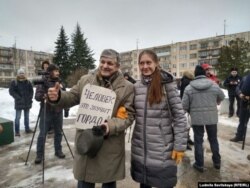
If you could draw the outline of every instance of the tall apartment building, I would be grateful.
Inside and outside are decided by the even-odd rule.
[[[172,73],[172,74],[178,78],[182,77],[184,71],[188,70],[193,71],[196,65],[206,63],[213,65],[217,64],[220,52],[220,48],[225,45],[229,45],[229,41],[234,40],[237,38],[245,39],[243,40],[250,42],[250,31],[240,33],[225,35],[218,36],[201,39],[175,43],[159,46],[144,49],[150,49],[156,52],[158,56],[161,67]],[[143,49],[134,50],[120,53],[121,57],[121,68],[122,72],[129,72],[131,76],[132,76],[136,79],[140,79],[140,75],[137,63],[138,59],[138,55]]]
[[[27,77],[31,79],[36,76],[37,70],[41,69],[41,62],[45,60],[50,60],[48,61],[52,62],[53,54],[46,53],[44,52],[40,52],[28,50],[18,49],[14,48],[0,47],[0,87],[7,86],[10,82],[12,80],[16,78],[17,71],[19,68],[23,68],[25,70]]]

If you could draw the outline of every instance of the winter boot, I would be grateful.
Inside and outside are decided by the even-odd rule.
[[[65,154],[61,151],[56,151],[55,153],[55,157],[56,155],[57,157],[63,159],[61,158],[65,158]]]
[[[42,157],[37,155],[35,160],[35,164],[40,164],[42,161]]]

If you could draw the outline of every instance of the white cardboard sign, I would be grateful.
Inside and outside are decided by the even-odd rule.
[[[93,127],[99,125],[103,124],[105,120],[110,118],[112,115],[113,110],[116,99],[116,93],[113,91],[109,89],[102,87],[89,84],[87,84],[83,89],[78,111],[75,124],[77,129],[88,129]]]

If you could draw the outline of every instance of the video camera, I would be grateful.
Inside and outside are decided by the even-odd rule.
[[[38,75],[47,76],[51,75],[50,74],[48,71],[40,70],[38,71]]]
[[[57,83],[55,82],[59,82],[61,81],[60,78],[51,78],[50,73],[46,71],[42,70],[40,70],[39,72],[38,70],[38,75],[42,77],[41,78],[35,79],[33,80],[33,84],[36,85],[43,85],[47,92],[47,90],[51,87],[55,87],[53,86]]]

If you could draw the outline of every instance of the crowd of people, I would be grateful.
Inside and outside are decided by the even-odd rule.
[[[219,80],[211,71],[212,67],[208,64],[196,65],[194,72],[185,72],[179,84],[179,92],[174,76],[160,67],[159,61],[156,53],[151,50],[143,50],[138,56],[138,65],[142,79],[135,81],[128,73],[122,74],[120,70],[120,60],[119,53],[112,49],[104,49],[100,56],[99,65],[97,70],[81,77],[77,84],[68,91],[65,90],[59,76],[59,68],[55,65],[44,62],[42,67],[48,74],[44,75],[47,83],[37,84],[35,99],[41,102],[40,117],[40,131],[37,142],[37,156],[34,163],[38,164],[42,162],[46,135],[53,124],[55,155],[59,158],[65,157],[61,147],[63,119],[63,109],[66,109],[65,117],[69,116],[67,110],[71,107],[81,103],[83,88],[89,84],[108,89],[116,94],[116,98],[111,117],[107,117],[100,126],[104,129],[103,139],[94,156],[83,154],[76,148],[74,153],[73,172],[79,188],[94,188],[96,183],[102,183],[102,188],[116,188],[116,181],[125,179],[125,130],[135,122],[131,144],[131,175],[134,181],[139,183],[140,188],[160,187],[165,188],[175,187],[177,180],[177,165],[183,160],[185,149],[190,149],[193,144],[195,160],[192,167],[199,172],[205,172],[204,161],[203,140],[205,129],[207,134],[211,149],[214,168],[218,170],[221,168],[221,159],[217,134],[218,113],[217,107],[225,97],[219,86]],[[240,120],[236,135],[231,141],[237,142],[244,139],[246,129],[245,124],[249,117],[250,79],[250,74],[242,79],[237,73],[237,68],[233,67],[228,78],[222,83],[228,90],[230,104],[228,118],[232,117],[235,111]],[[9,90],[15,101],[16,116],[15,123],[15,135],[20,137],[19,124],[21,110],[25,111],[25,130],[27,134],[33,132],[29,127],[29,110],[32,104],[33,88],[25,76],[24,70],[20,69],[16,78],[11,84]],[[79,138],[87,130],[76,129],[75,144],[85,147],[85,143],[79,143]],[[191,126],[194,133],[194,141],[190,138],[189,131]],[[234,110],[235,97],[237,101],[237,110]],[[47,69],[43,68],[46,64]]]

